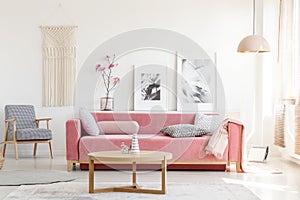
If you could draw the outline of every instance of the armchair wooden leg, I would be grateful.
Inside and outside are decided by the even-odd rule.
[[[53,157],[52,144],[50,140],[49,142],[49,146],[51,158],[53,159]]]
[[[5,157],[6,150],[6,146],[8,139],[8,125],[6,125],[5,130],[6,128],[4,140],[3,150],[2,154],[3,152],[3,157]]]
[[[3,153],[2,151],[3,157],[5,157],[6,149],[6,142],[4,142],[3,149]]]
[[[15,156],[16,160],[18,160],[18,153],[17,142],[14,142]]]
[[[37,147],[37,143],[34,143],[34,157],[36,157]]]

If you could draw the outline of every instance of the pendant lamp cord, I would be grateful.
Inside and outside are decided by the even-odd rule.
[[[255,0],[253,0],[253,34],[254,36],[256,31],[255,28],[255,22],[256,18],[255,13],[256,13],[255,10],[256,9]]]

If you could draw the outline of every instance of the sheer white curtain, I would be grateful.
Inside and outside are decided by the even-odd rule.
[[[73,94],[75,81],[76,71],[76,55],[77,49],[76,36],[77,26],[41,26],[42,37],[43,59],[43,106],[73,106]]]
[[[279,25],[278,50],[278,90],[279,88],[278,102],[276,107],[275,136],[274,144],[281,147],[290,146],[286,144],[287,138],[291,139],[294,143],[292,145],[295,153],[300,154],[300,116],[299,85],[300,81],[299,52],[299,4],[298,0],[280,0]],[[295,120],[293,124],[293,119]]]

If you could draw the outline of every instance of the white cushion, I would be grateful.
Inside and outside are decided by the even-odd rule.
[[[84,108],[80,108],[79,113],[79,117],[81,121],[83,128],[88,134],[93,136],[98,135],[99,135],[100,132],[96,122],[94,118],[88,110]]]
[[[101,121],[97,122],[98,127],[101,133],[106,134],[133,134],[138,133],[139,128],[139,124],[135,121]]]
[[[197,113],[195,117],[194,125],[195,125],[199,127],[205,132],[208,134],[212,134],[215,130],[217,130],[222,123],[224,121],[225,117],[224,115],[206,115],[201,113]]]

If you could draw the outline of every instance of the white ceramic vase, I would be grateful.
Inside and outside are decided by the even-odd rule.
[[[138,137],[136,132],[135,134],[132,135],[132,140],[130,152],[134,154],[139,154],[140,152],[138,141]]]

